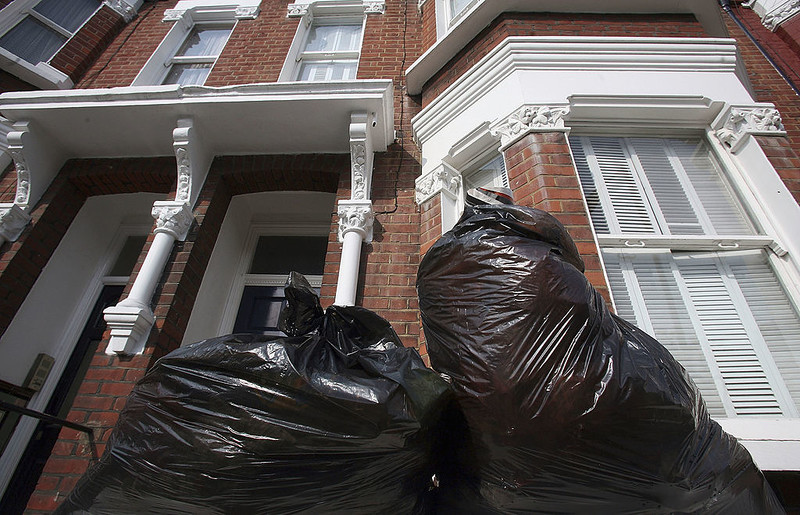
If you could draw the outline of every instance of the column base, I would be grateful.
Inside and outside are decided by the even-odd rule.
[[[127,355],[138,354],[143,351],[151,329],[154,323],[154,315],[148,306],[127,305],[121,304],[104,309],[104,317],[108,326],[111,330],[111,337],[105,353],[111,355],[118,354]]]

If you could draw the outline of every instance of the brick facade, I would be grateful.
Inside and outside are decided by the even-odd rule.
[[[428,359],[419,317],[415,283],[419,261],[442,233],[441,203],[438,195],[417,206],[415,202],[415,180],[421,173],[422,154],[412,137],[411,119],[508,36],[603,36],[708,37],[692,15],[505,13],[497,17],[427,82],[419,98],[406,95],[404,70],[436,42],[436,1],[427,0],[420,10],[415,0],[387,0],[385,14],[368,14],[357,74],[358,79],[391,79],[394,83],[394,126],[397,138],[386,151],[375,155],[371,195],[375,216],[373,241],[362,248],[356,304],[373,310],[390,322],[406,346],[417,348],[427,363]],[[337,201],[351,198],[349,154],[216,155],[193,210],[194,222],[185,241],[175,242],[152,299],[156,321],[143,354],[131,358],[105,355],[110,333],[106,330],[67,418],[95,429],[91,446],[85,434],[64,428],[27,507],[30,514],[53,511],[106,446],[112,429],[133,387],[158,358],[181,345],[226,214],[235,195],[272,191],[312,191],[334,193]],[[176,189],[176,166],[174,156],[124,159],[72,159],[65,164],[39,203],[30,212],[32,221],[18,240],[0,247],[0,332],[6,329],[87,198],[97,195],[150,191],[172,200]],[[610,296],[565,132],[529,133],[503,150],[509,181],[518,204],[548,210],[567,227],[585,261],[587,278],[608,302]],[[161,21],[165,10],[173,8],[178,0],[144,2],[136,18],[127,24],[112,10],[104,6],[53,59],[52,64],[69,75],[79,88],[128,87],[175,23]],[[257,18],[239,20],[205,84],[214,87],[277,81],[301,19],[285,16],[291,0],[263,0]],[[757,100],[776,103],[789,133],[787,137],[757,137],[760,144],[793,195],[800,200],[800,100],[734,23],[726,18],[728,30],[737,40]],[[323,307],[333,303],[341,255],[337,214],[332,212],[321,292]],[[756,31],[764,43],[776,49],[797,75],[800,65],[794,46],[800,22],[785,25],[775,33]],[[13,165],[0,178],[0,201],[13,202],[17,181]],[[151,230],[124,292],[128,295],[154,238]],[[31,88],[0,71],[0,90]],[[758,18],[749,8],[736,10],[755,29]]]

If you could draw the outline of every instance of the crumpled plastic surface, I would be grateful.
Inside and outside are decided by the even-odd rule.
[[[432,448],[442,407],[452,397],[448,384],[425,366],[415,349],[404,348],[388,322],[367,309],[356,307],[331,307],[323,314],[318,297],[302,276],[293,273],[286,289],[289,306],[281,316],[280,326],[290,337],[231,335],[207,340],[178,349],[160,360],[136,386],[99,463],[87,472],[57,513],[236,513],[410,513],[423,511],[436,459]]]
[[[450,376],[468,433],[457,446],[449,447],[451,468],[440,471],[439,512],[456,513],[783,513],[782,508],[746,450],[709,418],[699,393],[684,370],[656,340],[609,312],[603,300],[586,279],[576,247],[561,224],[546,212],[518,206],[480,206],[466,211],[460,222],[428,251],[420,265],[417,284],[423,324],[433,368]]]

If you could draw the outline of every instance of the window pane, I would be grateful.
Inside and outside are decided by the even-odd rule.
[[[35,11],[67,30],[73,33],[99,8],[100,4],[99,0],[41,0],[34,8]]]
[[[231,31],[231,27],[204,27],[200,26],[194,28],[176,54],[178,56],[192,57],[207,56],[218,56],[224,47],[228,37]]]
[[[306,44],[306,51],[358,51],[360,43],[361,24],[351,24],[349,25],[313,25]]]
[[[53,57],[60,47],[66,42],[67,38],[44,25],[30,16],[27,16],[19,23],[0,38],[0,46],[28,62],[35,65],[41,62],[46,62]]]
[[[162,84],[197,85],[202,85],[205,81],[211,69],[212,64],[176,64],[171,67],[170,71]]]
[[[293,270],[305,275],[321,275],[323,271],[327,249],[327,237],[321,236],[260,236],[249,273],[254,274],[287,274]]]
[[[117,259],[108,274],[110,276],[129,276],[132,272],[147,238],[146,236],[131,236],[127,238]]]
[[[508,182],[503,155],[500,154],[484,164],[475,169],[464,174],[465,189],[467,190],[478,187],[508,187]]]
[[[285,299],[282,287],[254,286],[245,286],[240,306],[234,326],[233,332],[238,333],[242,332],[260,334],[282,334],[278,329],[278,319]]]
[[[303,62],[300,68],[298,80],[303,81],[321,81],[344,80],[352,80],[356,79],[357,61],[327,61],[323,62],[315,61]]]
[[[463,11],[468,5],[472,3],[472,0],[450,0],[450,6],[451,18],[455,17]]]

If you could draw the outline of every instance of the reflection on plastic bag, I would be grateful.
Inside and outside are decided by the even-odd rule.
[[[516,206],[480,206],[466,212],[459,223],[427,252],[420,266],[417,285],[428,348],[434,368],[450,376],[469,432],[459,448],[451,448],[451,461],[466,465],[441,472],[440,511],[454,513],[633,513],[710,512],[741,513],[779,513],[783,511],[746,450],[709,418],[699,393],[683,369],[659,343],[635,327],[610,314],[601,297],[586,280],[578,251],[562,225],[546,212]]]
[[[302,276],[293,274],[286,289],[289,306],[281,318],[281,327],[293,337],[234,335],[210,339],[177,350],[158,361],[132,393],[100,462],[86,474],[58,511],[63,514],[86,510],[92,513],[409,513],[422,511],[434,467],[432,432],[450,395],[449,386],[424,364],[415,350],[404,348],[386,320],[365,309],[356,307],[331,307],[323,315],[317,296]]]

